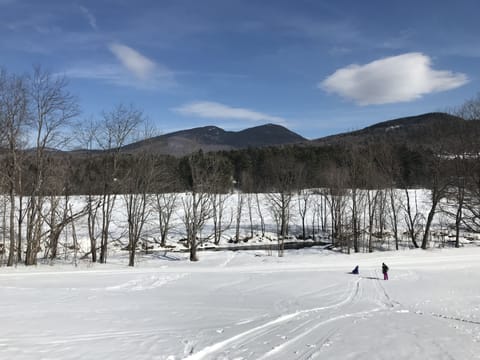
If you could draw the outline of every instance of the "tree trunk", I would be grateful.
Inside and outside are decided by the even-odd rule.
[[[399,249],[398,226],[397,213],[395,198],[394,189],[390,188],[389,191],[390,195],[390,199],[392,214],[393,221],[392,222],[394,234],[395,244],[396,250],[400,250]]]
[[[257,207],[257,211],[260,219],[260,223],[262,236],[263,238],[265,235],[265,224],[263,214],[261,208],[258,194],[255,194]]]
[[[430,233],[430,229],[436,210],[436,209],[438,202],[437,200],[433,200],[431,209],[430,209],[425,226],[425,228],[423,236],[421,248],[426,250],[428,242],[428,237]]]
[[[23,197],[20,193],[19,198],[19,202],[18,219],[17,221],[18,225],[18,229],[17,240],[18,238],[17,245],[17,262],[21,262],[23,257],[22,250],[22,235],[24,214],[23,209]]]
[[[239,192],[237,196],[237,209],[236,216],[235,235],[235,241],[238,242],[240,241],[240,230],[242,214],[244,198],[242,193]]]
[[[356,189],[352,189],[352,220],[353,242],[354,252],[357,253],[359,252],[358,225],[358,221],[357,200],[357,191]]]
[[[408,189],[405,189],[405,193],[407,201],[406,207],[407,217],[407,222],[409,235],[412,242],[415,248],[419,248],[419,246],[416,240],[415,225],[416,227],[416,219],[415,221],[416,215],[413,218],[412,213],[410,198],[409,194]]]
[[[10,190],[10,202],[9,225],[10,228],[9,231],[10,244],[9,255],[7,263],[7,266],[13,266],[15,261],[15,253],[16,255],[15,246],[16,241],[15,236],[15,195],[14,190],[12,187]]]

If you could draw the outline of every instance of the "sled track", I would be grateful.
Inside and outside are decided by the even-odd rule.
[[[477,325],[480,325],[480,321],[471,320],[458,317],[435,313],[432,312],[428,313],[418,310],[412,312],[415,314],[423,316],[426,315],[434,317],[443,319],[456,321],[466,323]]]
[[[395,300],[391,299],[391,298],[379,279],[376,283],[379,289],[383,294],[386,300],[385,304],[389,307],[393,308],[394,307],[401,307],[407,312],[412,313],[418,315],[427,315],[433,317],[450,320],[477,325],[480,325],[480,321],[470,320],[455,316],[450,316],[448,315],[431,312],[426,313],[420,310],[416,310],[405,306],[399,302]]]
[[[349,289],[339,302],[326,306],[302,310],[284,315],[258,326],[254,327],[224,340],[208,346],[187,356],[185,360],[195,360],[217,358],[233,358],[237,356],[246,359],[267,359],[293,348],[297,343],[306,342],[305,337],[330,324],[353,317],[361,317],[381,309],[375,308],[370,310],[351,312],[345,312],[344,308],[358,301],[362,294],[361,277],[350,283]],[[291,351],[298,358],[306,359],[318,352],[318,346],[327,343],[336,331],[336,327],[319,332],[319,337],[311,344],[306,343],[301,346],[297,346],[298,350]],[[271,341],[272,338],[279,341]]]

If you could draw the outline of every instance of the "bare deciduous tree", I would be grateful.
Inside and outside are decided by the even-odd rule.
[[[83,181],[87,184],[86,189],[86,201],[87,221],[88,235],[90,246],[90,254],[92,262],[97,262],[97,241],[100,236],[97,229],[98,219],[98,211],[102,203],[100,198],[95,193],[95,188],[94,184],[99,180],[95,176],[95,162],[96,158],[91,151],[95,148],[97,129],[99,125],[93,118],[88,118],[79,123],[76,129],[78,135],[76,138],[79,144],[80,148],[88,150],[85,162],[86,173],[83,176]]]
[[[303,170],[303,165],[297,162],[292,155],[279,161],[280,160],[270,162],[271,167],[269,171],[275,179],[271,193],[266,194],[266,198],[269,204],[271,212],[277,224],[278,252],[279,256],[283,256],[284,248],[284,239],[289,233],[289,224],[291,213],[291,209],[294,193],[298,191],[301,187],[301,183]]]
[[[230,226],[232,221],[231,217],[225,221],[224,217],[227,203],[230,194],[225,194],[216,192],[211,195],[212,209],[212,216],[214,228],[213,231],[214,242],[217,246],[219,244],[223,234]]]
[[[265,235],[265,222],[262,209],[263,208],[260,202],[259,195],[258,193],[255,193],[255,197],[256,209],[255,207],[258,216],[260,220],[260,228],[262,237],[266,236]]]
[[[144,153],[140,153],[135,155],[132,163],[129,167],[128,173],[123,180],[122,190],[125,192],[123,196],[125,203],[127,212],[128,232],[129,244],[128,242],[129,256],[129,266],[135,266],[135,261],[136,249],[138,244],[142,237],[144,227],[150,215],[148,196],[149,191],[153,182],[155,175],[155,171],[153,158]],[[148,249],[148,244],[145,244],[145,248]]]
[[[127,106],[121,103],[112,110],[108,112],[104,112],[100,121],[96,129],[95,135],[97,144],[105,151],[104,157],[103,180],[103,191],[100,210],[101,214],[100,259],[100,263],[106,263],[108,251],[109,231],[114,207],[119,186],[119,169],[118,164],[121,148],[137,136],[136,131],[140,125],[144,121],[142,112],[131,105]]]
[[[330,213],[332,245],[346,247],[349,252],[351,247],[350,240],[350,236],[345,239],[344,228],[344,221],[347,204],[348,192],[346,188],[346,183],[347,175],[345,170],[335,165],[331,165],[326,171],[327,188],[324,190]]]
[[[301,219],[302,225],[302,238],[304,241],[307,237],[306,230],[306,219],[308,210],[311,208],[311,192],[308,190],[303,189],[299,191],[297,199],[298,207],[298,211]]]
[[[47,191],[45,180],[49,172],[48,161],[50,148],[62,147],[66,140],[63,131],[73,118],[78,115],[79,111],[76,100],[67,90],[67,82],[65,78],[53,75],[37,66],[29,82],[28,91],[32,130],[34,131],[34,151],[33,158],[34,172],[26,211],[27,215],[27,231],[26,235],[27,244],[25,265],[33,265],[37,263],[37,254],[40,248],[42,229],[44,222],[44,195]]]
[[[211,197],[215,190],[222,189],[228,189],[232,184],[232,172],[231,165],[225,159],[213,154],[204,154],[201,152],[188,156],[186,165],[188,168],[191,192],[182,199],[184,212],[183,221],[186,229],[187,237],[187,241],[190,251],[190,261],[198,261],[197,248],[199,244],[198,237],[206,221],[213,216]]]
[[[15,219],[16,207],[16,196],[21,176],[21,150],[23,147],[23,139],[28,117],[28,103],[26,83],[25,78],[13,75],[8,75],[5,70],[0,70],[0,144],[4,145],[7,150],[5,169],[5,173],[9,198],[9,254],[7,262],[7,266],[11,266],[17,261],[22,259],[15,258],[22,253],[15,250],[16,240],[15,233],[16,223]],[[16,246],[21,246],[21,238],[19,235],[19,242]]]
[[[406,200],[403,206],[404,212],[405,222],[407,226],[407,231],[410,239],[412,243],[415,248],[419,248],[417,240],[422,227],[423,215],[418,211],[417,189],[412,190],[414,194],[414,200],[411,199],[410,192],[408,189],[404,189],[405,198]]]
[[[480,232],[480,144],[478,140],[480,135],[477,124],[480,120],[480,94],[467,101],[452,113],[467,121],[457,130],[458,136],[456,137],[454,166],[456,175],[452,190],[449,191],[448,198],[456,204],[456,210],[452,215],[455,220],[455,246],[460,247],[460,227],[463,226],[470,231],[476,232]]]
[[[153,207],[156,212],[158,216],[159,227],[160,231],[160,245],[165,248],[166,242],[169,232],[172,228],[171,221],[172,216],[176,208],[179,196],[177,193],[171,192],[161,193],[155,194],[154,203]]]
[[[423,235],[421,247],[422,249],[426,249],[428,245],[428,241],[430,233],[430,229],[432,225],[434,217],[437,211],[437,208],[442,198],[446,197],[446,192],[450,184],[450,180],[442,173],[444,169],[443,168],[441,153],[433,154],[432,160],[429,167],[430,189],[430,196],[431,204],[426,220]]]

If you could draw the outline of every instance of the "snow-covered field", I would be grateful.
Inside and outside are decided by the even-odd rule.
[[[125,259],[116,258],[106,265],[81,264],[76,268],[71,265],[5,268],[0,273],[0,359],[139,359],[289,359],[480,359],[480,247],[465,247],[460,249],[428,250],[410,250],[365,254],[345,255],[315,248],[286,252],[284,257],[269,256],[264,251],[218,252],[201,252],[201,262],[189,262],[185,254],[171,253],[139,257],[137,268],[127,268]],[[381,280],[380,266],[383,261],[390,265],[390,281]],[[358,263],[361,275],[347,274]]]

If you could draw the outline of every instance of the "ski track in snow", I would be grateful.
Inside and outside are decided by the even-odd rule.
[[[208,360],[336,359],[351,358],[368,359],[371,351],[384,351],[372,358],[382,359],[395,348],[394,359],[480,359],[480,325],[476,305],[474,310],[453,306],[456,296],[442,277],[451,270],[458,271],[468,262],[472,275],[477,271],[480,252],[472,254],[421,258],[415,262],[409,257],[386,259],[398,273],[393,273],[392,280],[384,283],[376,266],[361,264],[361,275],[344,275],[337,270],[345,268],[346,262],[307,263],[270,258],[271,263],[260,264],[256,260],[242,265],[246,255],[240,253],[210,254],[204,263],[152,268],[58,271],[35,270],[29,273],[23,270],[0,273],[0,280],[6,295],[2,320],[4,330],[0,332],[0,359],[85,359],[90,347],[107,351],[107,358],[117,359]],[[39,332],[17,325],[12,332],[8,321],[17,321],[15,314],[27,324],[41,321],[49,320],[49,295],[60,310],[54,314],[68,314],[68,321],[79,322],[79,326],[64,325],[66,329],[42,327],[48,331]],[[441,294],[444,302],[435,301],[435,283],[417,300],[419,284],[426,279],[433,279],[445,288]],[[385,340],[381,345],[355,339],[357,335]],[[15,295],[29,306],[27,314],[15,303]],[[474,304],[478,296],[475,291],[467,292],[470,297],[465,304]],[[147,306],[144,313],[134,307],[138,298]],[[362,351],[348,343],[353,333],[357,346],[366,343]],[[297,277],[312,285],[296,286]],[[176,314],[161,321],[162,314],[170,311]],[[160,308],[150,314],[148,306],[157,306],[157,298]],[[143,317],[133,319],[128,315],[131,310]],[[37,300],[29,303],[23,300],[30,295]],[[168,291],[154,290],[168,284]],[[465,272],[457,275],[465,281]],[[454,335],[454,342],[448,342],[450,335]],[[68,312],[69,304],[73,304],[72,312]],[[379,265],[376,257],[371,263]],[[232,302],[225,306],[225,298]],[[98,306],[89,310],[89,304]],[[446,263],[445,268],[435,266]],[[92,275],[102,275],[98,280]]]
[[[58,336],[57,335],[53,341],[50,334],[38,335],[33,339],[29,336],[16,336],[15,341],[22,340],[39,345],[52,345],[69,344],[74,343],[95,341],[108,339],[129,338],[150,335],[158,335],[159,333],[158,329],[143,329],[140,331],[114,331],[90,332],[85,334],[81,334]],[[4,343],[10,340],[3,337],[0,341]]]
[[[340,331],[341,327],[350,325],[345,320],[354,321],[366,319],[375,313],[381,312],[399,314],[420,314],[405,307],[399,302],[391,298],[380,280],[378,272],[374,269],[368,277],[361,276],[351,285],[350,289],[340,301],[331,305],[303,310],[287,314],[208,346],[184,358],[186,360],[223,359],[249,359],[264,360],[272,358],[288,358],[288,354],[293,354],[298,359],[313,359],[320,356],[324,348],[331,346],[332,339],[336,333]],[[478,322],[430,313],[430,316],[479,324]],[[442,344],[436,344],[448,358],[454,358]],[[262,344],[263,353],[252,351],[258,344]],[[351,311],[357,304],[361,308],[369,307],[369,310]],[[415,345],[425,351],[420,341],[415,341]],[[312,336],[318,341],[307,343],[309,336],[311,340]],[[274,343],[271,339],[279,338],[279,343]],[[334,322],[338,325],[331,326]],[[331,328],[324,329],[327,325]]]
[[[339,302],[331,305],[303,310],[281,316],[262,325],[250,329],[225,340],[209,346],[185,358],[185,360],[201,360],[219,351],[228,345],[235,344],[235,348],[242,347],[246,347],[247,342],[258,342],[258,337],[278,330],[281,325],[295,318],[301,318],[305,319],[306,315],[313,313],[329,310],[340,307],[352,301],[358,294],[360,287],[360,277],[351,285],[346,297]],[[283,345],[278,346],[258,359],[263,359],[277,352],[282,348],[292,342],[296,341],[304,335],[316,329],[325,323],[354,316],[360,316],[372,311],[349,314],[342,315],[327,319],[322,323],[316,323],[316,325],[310,327],[302,333]],[[308,317],[306,320],[301,320],[304,325],[315,321]],[[246,337],[247,341],[238,341]]]
[[[103,289],[95,289],[95,290],[118,291],[125,291],[123,290],[132,291],[141,291],[153,289],[160,287],[166,284],[180,279],[188,275],[184,273],[175,275],[169,275],[163,274],[162,276],[158,275],[151,275],[146,277],[142,277],[128,281],[128,282],[113,286],[110,286]]]
[[[225,267],[232,261],[236,254],[235,252],[232,252],[228,254],[227,259],[219,266],[221,267]]]

